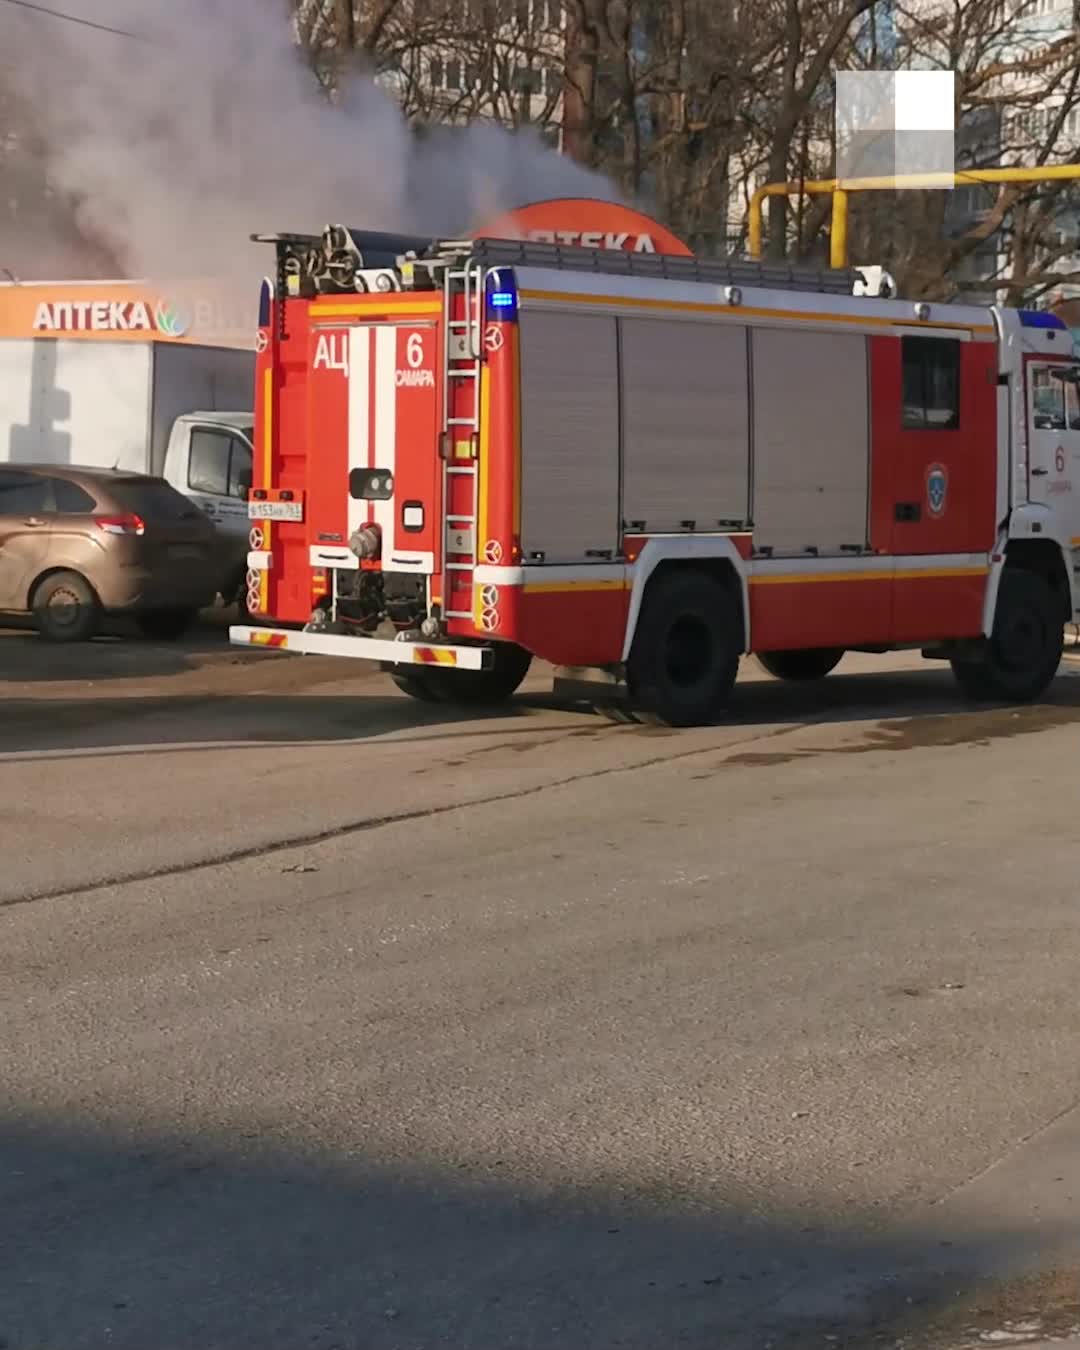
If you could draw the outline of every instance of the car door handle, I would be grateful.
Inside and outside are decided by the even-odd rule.
[[[40,518],[34,517],[30,517],[25,519],[25,523],[29,526],[36,527],[44,526],[47,522]]]
[[[1045,468],[1036,468],[1031,470],[1031,476],[1043,476],[1047,475],[1049,471]]]

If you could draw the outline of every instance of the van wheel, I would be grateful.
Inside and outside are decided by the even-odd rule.
[[[145,611],[135,615],[135,622],[144,636],[152,640],[161,641],[175,641],[183,637],[190,628],[196,617],[198,611],[191,609],[163,609]]]
[[[249,591],[247,581],[247,574],[246,569],[240,576],[231,592],[231,596],[222,595],[226,605],[231,601],[236,605],[237,617],[240,623],[247,623],[252,617],[248,602]]]
[[[1039,575],[1016,568],[1006,568],[1001,577],[993,629],[982,659],[977,661],[954,660],[950,663],[955,677],[966,695],[974,699],[1010,702],[1029,702],[1039,697],[1052,682],[1062,659],[1064,634],[1060,603],[1049,585]]]
[[[44,640],[57,643],[87,641],[95,635],[100,625],[101,607],[97,596],[89,582],[79,574],[72,572],[59,572],[47,577],[35,587],[31,600],[31,609],[38,632]]]
[[[446,667],[427,667],[424,672],[424,679],[435,701],[475,706],[489,706],[505,702],[516,692],[528,673],[532,659],[531,653],[516,644],[501,642],[493,644],[493,667],[481,671],[459,670]]]
[[[656,580],[648,588],[628,662],[628,680],[635,702],[658,720],[676,728],[711,723],[726,707],[735,684],[742,647],[738,608],[729,591],[722,584],[701,573],[676,570]]]
[[[826,676],[838,665],[844,654],[843,649],[833,649],[821,648],[759,653],[755,654],[759,664],[767,673],[780,680],[796,682],[807,682],[819,680]]]

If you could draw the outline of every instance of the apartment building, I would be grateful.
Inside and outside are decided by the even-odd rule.
[[[562,0],[402,0],[382,26],[376,53],[376,77],[416,123],[460,124],[487,120],[511,127],[532,127],[552,146],[561,148],[566,35]],[[357,30],[364,31],[365,7],[382,8],[371,0],[356,0]],[[342,0],[307,0],[311,3],[340,4]]]

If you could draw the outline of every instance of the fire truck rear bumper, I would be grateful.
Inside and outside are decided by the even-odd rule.
[[[491,668],[493,661],[492,648],[439,644],[303,632],[297,630],[234,626],[229,631],[230,642],[237,645],[252,646],[303,654],[346,657],[373,661],[388,666],[415,665],[439,666],[468,670],[482,670]]]

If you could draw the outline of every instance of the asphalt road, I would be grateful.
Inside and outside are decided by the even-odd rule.
[[[1080,683],[1067,668],[1046,704],[1022,711],[965,709],[942,671],[903,659],[849,661],[817,691],[749,679],[729,724],[692,734],[614,727],[545,695],[539,682],[500,716],[453,720],[333,663],[238,659],[210,642],[171,650],[110,643],[45,662],[32,638],[0,638],[0,800],[5,865],[0,881],[0,1341],[8,1350],[476,1347],[746,1347],[824,1344],[933,1317],[955,1294],[954,1250],[985,1274],[1031,1243],[1030,1218],[1004,1212],[979,1227],[950,1199],[1080,1099],[1075,725],[1080,719]]]

